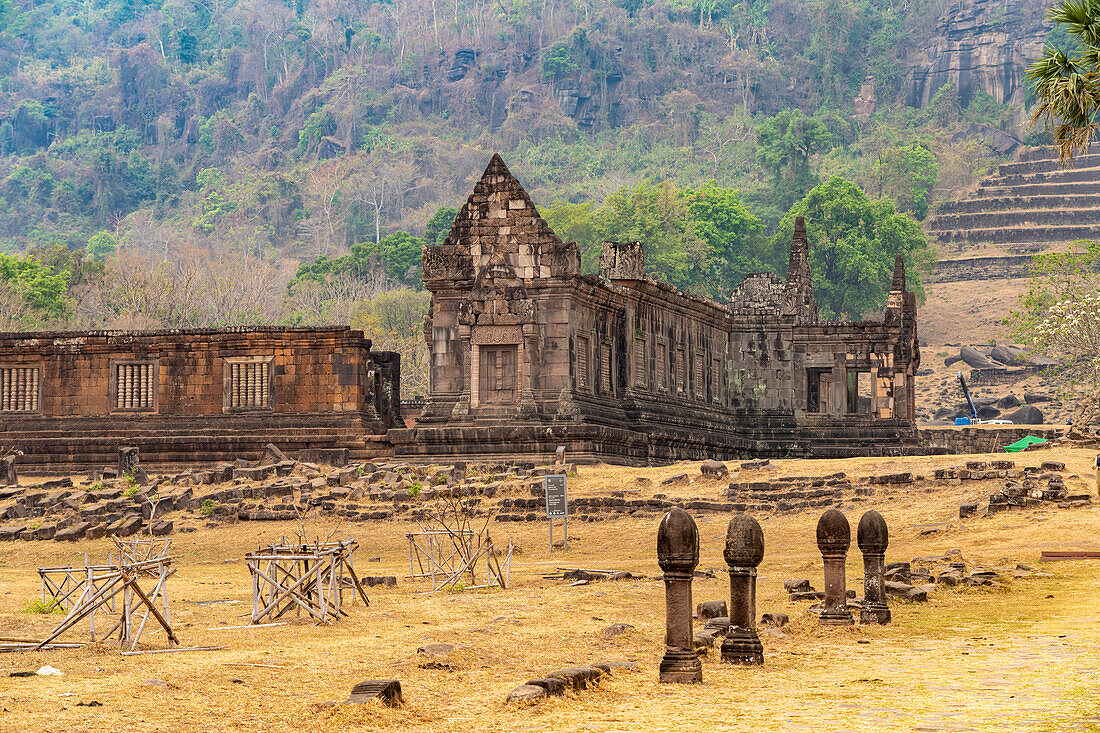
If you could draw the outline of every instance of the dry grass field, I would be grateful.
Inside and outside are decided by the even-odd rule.
[[[171,583],[172,615],[185,646],[225,646],[219,651],[121,657],[115,645],[0,655],[0,730],[5,731],[630,731],[869,731],[1100,731],[1100,591],[1100,560],[1043,564],[1050,576],[1014,580],[1003,589],[939,589],[924,605],[892,601],[894,623],[886,627],[819,628],[806,603],[789,603],[782,580],[805,577],[821,589],[821,560],[813,540],[818,511],[759,514],[768,550],[759,571],[757,612],[787,612],[792,623],[783,631],[762,634],[767,663],[761,668],[735,668],[718,663],[716,649],[704,661],[703,686],[660,685],[656,671],[663,651],[664,595],[655,556],[656,516],[573,524],[568,553],[548,552],[546,522],[494,525],[497,542],[511,536],[522,551],[513,561],[509,590],[416,594],[420,587],[402,578],[396,588],[370,589],[371,606],[352,605],[349,617],[325,628],[300,619],[281,627],[217,631],[247,622],[251,591],[243,554],[294,530],[289,523],[243,523],[177,535],[172,546],[178,573]],[[1023,510],[958,521],[958,505],[994,491],[993,482],[947,485],[929,481],[912,489],[880,492],[843,508],[854,528],[863,510],[876,508],[890,524],[889,562],[960,549],[969,563],[993,566],[1037,565],[1041,549],[1100,549],[1100,508]],[[61,617],[22,612],[39,593],[37,568],[106,555],[109,542],[19,542],[0,545],[0,636],[41,638]],[[507,705],[504,696],[515,686],[559,667],[619,660],[637,662],[637,667],[605,678],[598,687],[525,706]],[[358,538],[360,573],[405,575],[408,568],[404,534],[416,525],[387,521],[343,526],[339,533]],[[822,475],[842,470],[854,477],[909,469],[930,476],[933,468],[961,464],[963,456],[929,458],[777,461],[769,476]],[[636,475],[658,480],[682,471],[698,477],[698,463],[648,469],[580,467],[572,494],[636,487]],[[406,702],[403,707],[327,705],[345,699],[355,682],[382,677],[400,678]],[[647,578],[572,587],[541,576],[559,566],[630,570]],[[725,516],[698,513],[702,552],[700,568],[722,569]],[[1081,477],[1067,481],[1073,494],[1092,483],[1090,451],[1060,449],[1021,457],[1062,460]],[[720,575],[694,582],[695,602],[728,597],[728,581]],[[699,481],[665,493],[719,498],[725,483]],[[455,652],[431,661],[416,649],[430,642],[455,644]],[[848,562],[848,588],[861,589],[862,563],[854,546]],[[62,676],[8,677],[47,664],[61,669]],[[601,632],[612,623],[631,623],[636,630],[612,639]],[[309,529],[326,535],[334,525],[316,520]],[[81,625],[64,640],[84,640],[87,627]]]

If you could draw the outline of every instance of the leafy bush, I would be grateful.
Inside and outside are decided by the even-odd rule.
[[[64,615],[67,614],[57,599],[51,599],[47,601],[37,599],[25,604],[22,610],[23,613]]]

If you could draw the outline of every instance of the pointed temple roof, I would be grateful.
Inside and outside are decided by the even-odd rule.
[[[493,278],[526,280],[569,274],[580,274],[579,251],[574,243],[563,243],[542,218],[527,192],[509,170],[499,154],[495,153],[457,216],[443,246],[424,248],[424,280],[451,277],[480,279]]]

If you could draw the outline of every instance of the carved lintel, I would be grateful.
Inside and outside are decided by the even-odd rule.
[[[472,343],[477,345],[512,344],[520,344],[522,340],[522,328],[518,325],[504,325],[484,326],[480,325],[473,330],[471,339]]]

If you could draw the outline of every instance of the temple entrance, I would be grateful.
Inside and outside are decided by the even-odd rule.
[[[480,346],[480,358],[479,399],[482,404],[489,405],[511,404],[516,402],[517,345],[512,345]]]
[[[832,379],[832,369],[823,369],[813,368],[808,370],[807,411],[811,413],[827,413],[828,409]]]

